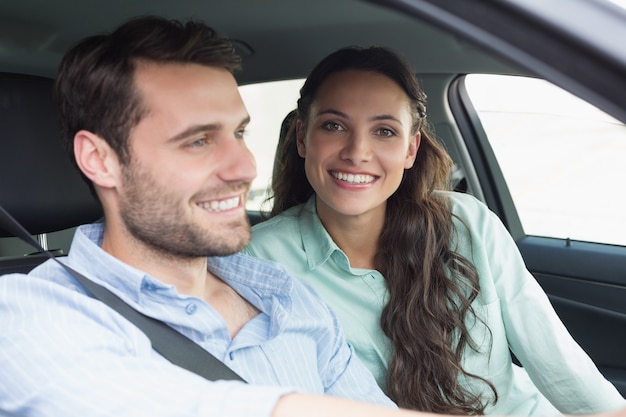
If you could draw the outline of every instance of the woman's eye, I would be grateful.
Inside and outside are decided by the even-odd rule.
[[[396,135],[396,134],[393,130],[386,128],[381,128],[377,130],[377,135],[384,137],[391,137]]]
[[[323,124],[322,127],[323,128],[331,132],[336,132],[342,130],[344,130],[343,125],[342,127],[339,123],[331,122],[327,122]]]
[[[325,122],[322,127],[325,129],[329,131],[338,131],[343,130],[343,128],[340,124],[333,122]]]

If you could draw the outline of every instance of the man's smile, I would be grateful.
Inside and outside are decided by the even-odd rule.
[[[213,200],[197,203],[198,206],[203,209],[214,212],[225,211],[241,206],[241,195],[232,197],[221,200]]]

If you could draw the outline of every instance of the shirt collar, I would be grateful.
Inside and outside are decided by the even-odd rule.
[[[287,296],[291,293],[293,285],[293,281],[285,269],[274,262],[259,259],[248,256],[241,253],[238,253],[230,256],[214,257],[208,257],[208,267],[209,271],[218,276],[230,285],[238,292],[247,298],[250,290],[257,296],[264,299],[275,296]]]
[[[292,301],[293,279],[282,265],[275,262],[258,259],[241,253],[223,257],[208,257],[209,270],[229,284],[238,293],[269,316],[269,337],[274,337],[279,334],[287,323],[292,311],[293,305]]]
[[[119,295],[128,302],[128,298],[136,303],[140,303],[143,286],[149,286],[152,290],[156,289],[176,293],[176,289],[174,285],[164,283],[140,270],[121,261],[108,253],[101,248],[104,230],[104,225],[99,223],[80,226],[76,231],[68,257],[70,264],[93,281],[105,286]],[[278,301],[286,310],[290,310],[290,295],[293,285],[292,279],[283,268],[278,268],[276,263],[256,259],[242,254],[236,254],[229,256],[208,258],[208,269],[230,285],[243,296],[263,311],[268,311],[272,299]]]
[[[349,269],[349,261],[343,252],[332,239],[322,224],[316,211],[315,197],[313,194],[309,199],[302,207],[299,217],[299,225],[301,233],[303,246],[306,253],[309,268],[313,270],[321,266],[336,252],[342,256],[337,256],[338,260],[341,264],[345,263],[345,268]]]
[[[105,226],[101,223],[95,223],[81,226],[76,230],[68,256],[68,262],[76,269],[90,279],[112,290],[126,300],[130,299],[135,302],[139,302],[141,295],[141,285],[147,285],[168,287],[167,285],[149,276],[142,271],[126,264],[108,253],[101,248]]]

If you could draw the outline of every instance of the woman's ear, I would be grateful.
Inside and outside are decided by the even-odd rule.
[[[74,138],[74,154],[78,166],[85,176],[91,180],[95,186],[106,188],[112,188],[117,185],[117,181],[119,169],[119,163],[115,153],[105,140],[93,133],[85,130],[78,131]]]
[[[421,135],[419,131],[415,136],[411,137],[406,157],[405,164],[405,169],[411,169],[414,164],[417,154],[421,140]]]
[[[300,119],[296,120],[295,132],[296,136],[296,143],[299,156],[303,157],[304,158],[306,154],[305,141],[304,127]]]

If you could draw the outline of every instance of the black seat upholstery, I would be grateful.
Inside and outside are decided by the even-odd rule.
[[[61,145],[57,115],[51,100],[52,80],[44,77],[0,73],[0,204],[34,236],[70,228],[81,224],[95,221],[102,216],[100,204],[92,195],[77,170],[72,164]],[[15,261],[0,260],[0,273],[22,271],[20,263]],[[0,238],[12,236],[10,232],[0,227]]]

